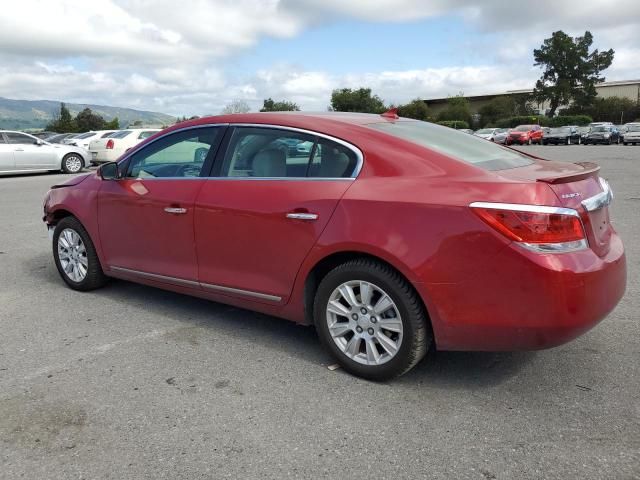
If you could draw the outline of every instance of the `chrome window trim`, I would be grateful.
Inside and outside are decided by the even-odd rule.
[[[232,293],[249,297],[278,302],[283,299],[278,296],[257,292],[218,285],[205,283],[152,273],[135,270],[123,267],[113,266],[109,266],[110,270],[123,273],[137,276],[151,280],[161,281],[181,286],[194,287],[199,287],[210,290],[227,293]]]
[[[576,210],[568,208],[539,205],[519,204],[504,203],[484,202],[474,202],[469,205],[472,208],[480,208],[495,209],[517,211],[522,211],[536,213],[567,215],[579,217],[579,214]]]
[[[330,135],[310,130],[280,125],[266,124],[242,123],[233,123],[229,126],[236,127],[265,128],[290,131],[315,136],[329,140],[339,144],[349,149],[356,155],[357,161],[354,170],[350,176],[346,177],[339,177],[331,178],[332,180],[341,179],[349,179],[353,180],[357,178],[362,168],[364,161],[364,156],[361,150],[354,145],[348,142]],[[324,177],[277,177],[277,179],[283,179],[287,178],[294,179],[322,180]],[[259,179],[268,177],[210,177],[213,178],[220,178]]]
[[[599,182],[603,190],[602,192],[584,200],[581,203],[587,211],[591,212],[597,210],[606,206],[610,205],[613,199],[613,193],[608,182],[604,178],[600,177]]]
[[[351,181],[357,178],[363,166],[364,160],[364,156],[361,150],[354,145],[341,139],[315,131],[280,125],[266,124],[238,123],[212,123],[208,124],[195,125],[173,130],[157,137],[143,146],[136,149],[135,147],[119,160],[118,164],[125,162],[129,159],[136,153],[159,140],[175,133],[201,128],[214,127],[247,127],[266,128],[284,130],[320,137],[337,143],[347,148],[355,153],[357,160],[354,170],[349,177],[237,177],[215,177],[211,176],[199,177],[152,177],[148,178],[122,177],[126,178],[144,180],[171,180],[180,179],[182,180],[191,178],[196,179],[235,180],[295,180],[314,181],[341,180]]]

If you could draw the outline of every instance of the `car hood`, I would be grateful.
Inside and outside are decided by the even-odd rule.
[[[80,175],[70,178],[67,180],[61,183],[54,185],[50,188],[55,189],[67,187],[74,186],[79,184],[86,180],[89,176],[93,175],[93,173],[85,173],[87,174]]]

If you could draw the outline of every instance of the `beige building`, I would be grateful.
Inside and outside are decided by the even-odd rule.
[[[640,80],[627,80],[625,81],[613,81],[600,83],[596,86],[596,90],[599,97],[606,98],[615,96],[629,99],[640,103]],[[534,91],[530,89],[528,90],[512,90],[501,93],[471,96],[466,97],[470,102],[471,109],[473,113],[477,113],[479,109],[486,105],[495,98],[503,96],[516,95],[526,95],[530,94]],[[435,98],[433,99],[425,99],[424,101],[428,106],[433,114],[436,115],[441,111],[446,108],[448,98]],[[544,114],[550,104],[546,103],[534,105],[539,114]]]

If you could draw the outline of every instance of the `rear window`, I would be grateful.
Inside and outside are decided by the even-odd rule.
[[[534,163],[530,158],[514,150],[508,149],[477,136],[465,134],[450,128],[420,121],[402,121],[393,123],[389,122],[371,124],[367,126],[402,139],[433,150],[487,170],[493,171],[521,167]]]
[[[93,132],[88,132],[81,134],[74,137],[74,138],[79,139],[83,139],[91,137],[95,135],[95,133]]]
[[[113,138],[120,139],[124,138],[130,134],[132,133],[132,131],[124,130],[123,131],[119,131],[115,132],[107,137],[109,138]]]

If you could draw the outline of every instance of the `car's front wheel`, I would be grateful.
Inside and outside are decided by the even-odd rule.
[[[87,232],[80,222],[75,217],[66,217],[56,224],[53,237],[53,254],[56,266],[61,277],[72,289],[83,291],[92,290],[101,287],[107,282],[107,278],[104,274],[93,243]]]
[[[81,171],[84,165],[84,161],[82,157],[78,154],[70,153],[63,158],[61,166],[64,173],[71,174],[77,173]]]
[[[362,377],[378,381],[389,379],[403,374],[417,364],[426,354],[432,338],[426,311],[416,292],[406,280],[389,266],[371,259],[356,259],[340,265],[327,274],[321,282],[316,293],[314,305],[314,316],[316,328],[321,341],[345,370]]]

